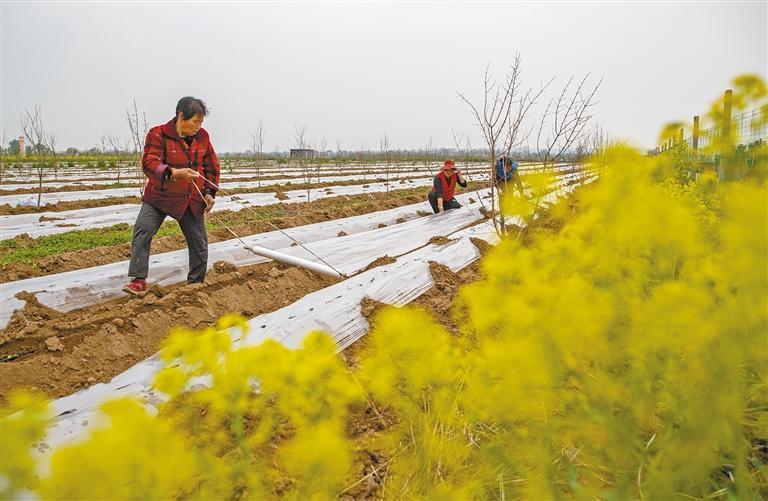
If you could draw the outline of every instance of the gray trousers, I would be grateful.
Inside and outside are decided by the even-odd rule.
[[[435,214],[439,213],[439,207],[437,202],[438,196],[436,192],[430,192],[428,195],[428,200]],[[443,209],[448,210],[457,209],[462,207],[460,203],[454,198],[447,201],[443,200]]]
[[[167,214],[147,203],[143,203],[134,226],[131,249],[131,255],[128,275],[133,278],[146,279],[148,272],[151,242],[167,215]],[[187,209],[179,223],[181,229],[187,243],[189,254],[189,271],[187,279],[189,283],[203,282],[207,270],[208,240],[205,225],[204,216],[198,219],[193,216],[191,210]]]

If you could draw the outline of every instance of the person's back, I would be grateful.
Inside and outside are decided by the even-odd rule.
[[[505,190],[508,183],[516,186],[523,196],[525,193],[518,171],[518,166],[517,162],[505,156],[497,160],[496,169],[496,183],[501,190]]]
[[[518,166],[517,162],[507,157],[502,157],[497,161],[496,168],[496,177],[497,181],[512,181],[518,172]]]

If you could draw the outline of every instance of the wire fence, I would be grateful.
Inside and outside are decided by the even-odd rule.
[[[768,109],[768,105],[761,108],[757,108],[732,117],[730,133],[735,145],[749,145],[761,140],[768,140],[768,123],[765,119]],[[700,131],[698,141],[698,148],[706,148],[716,143],[722,134],[722,130],[721,126],[717,125]],[[691,146],[693,146],[693,139],[692,135],[685,138],[685,141]]]

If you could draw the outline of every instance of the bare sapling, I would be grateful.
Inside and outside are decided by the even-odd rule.
[[[588,74],[574,87],[573,75],[564,86],[558,96],[552,98],[547,105],[540,121],[536,138],[537,153],[538,159],[544,169],[549,168],[559,161],[587,135],[586,129],[593,116],[590,112],[595,103],[594,99],[603,79],[593,86],[587,86],[587,81],[590,75]]]
[[[425,173],[430,173],[430,163],[433,145],[433,136],[431,133],[427,144],[425,147],[423,158],[424,166]]]
[[[264,134],[263,119],[259,117],[256,128],[250,131],[249,134],[251,142],[251,151],[254,156],[254,161],[256,169],[258,187],[261,187],[261,169],[263,165]]]
[[[465,135],[465,144],[466,142],[465,151],[465,162],[468,166],[471,160],[472,148],[472,147],[469,135]]]
[[[538,211],[542,208],[541,201],[550,190],[547,182],[548,176],[556,164],[563,161],[568,157],[580,157],[579,150],[585,148],[589,134],[586,128],[592,117],[588,110],[595,104],[594,99],[602,79],[593,87],[587,85],[588,74],[574,87],[574,77],[570,78],[557,96],[550,99],[540,119],[536,136],[536,157],[540,164],[542,175],[531,187],[531,199],[527,201],[532,207],[525,215],[524,219],[528,224],[537,217]],[[523,225],[517,231],[517,239],[522,235]]]
[[[380,140],[380,149],[384,166],[386,182],[385,182],[387,197],[388,198],[390,187],[391,156],[390,153],[390,142],[388,134],[385,132]]]
[[[135,98],[132,109],[126,107],[126,118],[130,133],[130,139],[133,145],[134,164],[136,169],[136,178],[143,179],[142,159],[144,147],[144,142],[148,132],[148,124],[145,112],[140,114]],[[140,194],[143,195],[144,188],[144,184],[140,184]]]
[[[588,134],[587,127],[592,119],[591,108],[596,104],[595,99],[596,94],[602,82],[602,78],[593,86],[587,84],[590,75],[588,74],[574,86],[574,76],[570,77],[558,95],[549,101],[540,120],[536,137],[536,154],[544,172],[548,171],[558,163],[564,160],[565,156],[573,152]],[[535,190],[534,207],[528,219],[533,220],[541,206],[541,200],[545,193],[542,186]],[[522,227],[518,233],[518,238],[522,233]]]
[[[37,104],[32,112],[27,109],[25,109],[20,120],[20,127],[24,135],[31,145],[36,156],[34,163],[38,180],[38,192],[37,207],[40,208],[43,188],[42,183],[47,163],[49,159],[51,149],[50,144],[51,137],[46,133],[43,122],[41,108]]]
[[[496,172],[497,155],[501,153],[509,153],[511,149],[522,142],[527,135],[522,129],[524,120],[536,100],[546,89],[549,84],[542,84],[538,91],[531,89],[523,93],[521,89],[521,78],[522,66],[518,53],[509,71],[500,82],[490,75],[490,65],[485,68],[482,103],[478,107],[462,93],[457,92],[458,97],[468,105],[477,124],[480,128],[489,155],[488,172],[494,183],[491,188],[491,205],[493,209],[491,215],[495,230],[501,235],[506,234],[506,223],[503,211],[496,209],[501,207]]]
[[[325,155],[325,151],[327,147],[327,141],[325,137],[321,137],[319,150],[317,150],[316,165],[315,163],[316,169],[316,176],[318,184],[321,183],[322,165],[322,160]]]
[[[309,126],[304,124],[294,126],[294,140],[299,150],[297,157],[304,182],[306,183],[307,195],[306,193],[307,203],[310,203],[312,175],[311,168],[308,157],[308,142],[306,137]]]
[[[9,155],[9,148],[6,148],[7,141],[7,136],[5,128],[3,126],[2,133],[2,143],[0,143],[0,185],[3,183],[5,176],[7,156]]]
[[[623,142],[607,133],[602,124],[594,122],[589,133],[584,134],[583,138],[577,147],[575,158],[579,165],[579,169],[584,172],[590,172],[599,170],[599,167],[592,162],[593,159],[602,155],[610,148],[623,144]]]
[[[58,176],[59,164],[57,158],[56,149],[57,137],[53,134],[49,134],[49,144],[51,156],[51,161],[50,165],[54,172],[54,180],[58,180]]]
[[[110,133],[106,135],[106,141],[109,145],[114,156],[117,157],[116,164],[117,177],[116,180],[117,184],[120,184],[121,178],[121,163],[119,157],[122,150],[121,140],[118,136]]]

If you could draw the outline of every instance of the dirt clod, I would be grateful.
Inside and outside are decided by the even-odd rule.
[[[214,263],[213,267],[214,271],[218,274],[226,273],[230,273],[236,271],[237,267],[233,264],[225,261],[219,261]]]
[[[473,245],[480,251],[481,256],[483,256],[493,247],[484,240],[475,237],[471,237],[470,240]]]
[[[58,337],[54,336],[49,338],[45,340],[46,349],[51,352],[64,351],[64,345]]]
[[[375,260],[368,265],[363,271],[367,271],[374,268],[396,262],[397,260],[387,255],[384,256],[380,257]]]
[[[363,316],[367,319],[371,319],[378,311],[387,305],[384,303],[374,300],[369,297],[364,297],[361,303],[361,312]]]
[[[430,260],[429,265],[429,270],[435,284],[434,290],[437,294],[432,307],[433,311],[440,312],[444,312],[449,311],[453,298],[456,294],[461,282],[458,275],[445,265]]]
[[[39,219],[39,222],[48,222],[53,221],[64,220],[64,218],[50,217],[46,217],[48,216],[41,215]]]
[[[444,245],[454,240],[448,238],[444,236],[433,236],[428,242],[429,244],[440,245]]]

